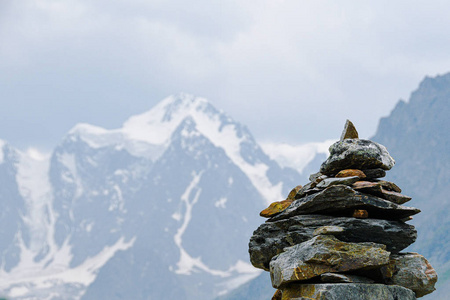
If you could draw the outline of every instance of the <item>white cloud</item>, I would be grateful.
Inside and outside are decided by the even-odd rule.
[[[259,139],[295,142],[318,141],[339,136],[340,128],[347,117],[355,123],[364,138],[374,133],[379,117],[388,114],[399,97],[406,98],[424,76],[447,72],[450,65],[450,43],[447,38],[450,8],[445,1],[436,0],[425,2],[386,1],[368,2],[342,1],[203,1],[104,1],[8,0],[1,3],[0,22],[0,78],[4,83],[4,100],[12,104],[2,114],[22,116],[19,108],[25,104],[38,106],[27,117],[45,119],[49,122],[72,122],[58,128],[70,128],[74,123],[95,120],[97,126],[117,126],[131,114],[147,109],[167,95],[183,91],[205,96],[250,127]],[[67,107],[72,108],[70,118],[56,117],[67,111]],[[43,112],[54,109],[50,119]],[[10,127],[4,120],[0,127]],[[271,131],[265,124],[271,120]]]

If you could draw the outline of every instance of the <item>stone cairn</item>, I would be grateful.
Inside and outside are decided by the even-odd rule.
[[[322,164],[319,172],[310,176],[310,182],[304,186],[297,186],[289,194],[286,200],[273,203],[266,209],[262,211],[260,215],[269,219],[256,230],[250,240],[249,247],[250,258],[253,266],[270,272],[272,284],[277,290],[272,300],[302,299],[343,300],[370,300],[374,299],[391,300],[410,300],[434,292],[437,275],[435,271],[424,257],[416,253],[399,253],[416,240],[417,234],[415,227],[405,222],[412,219],[412,215],[419,213],[419,209],[401,205],[412,199],[402,194],[400,188],[396,184],[380,179],[393,167],[395,162],[383,145],[367,140],[359,139],[357,131],[351,122],[347,120],[341,139],[330,147],[330,157]]]

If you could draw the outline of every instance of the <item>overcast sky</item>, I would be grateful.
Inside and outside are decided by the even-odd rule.
[[[66,132],[77,123],[84,122],[108,128],[117,128],[131,115],[145,111],[170,94],[185,92],[208,98],[216,107],[225,110],[236,120],[246,125],[259,141],[286,142],[296,144],[338,138],[347,117],[354,122],[363,138],[374,134],[380,117],[388,115],[400,98],[407,99],[425,75],[432,76],[450,71],[450,7],[447,1],[307,1],[257,0],[234,1],[194,0],[187,1],[153,0],[0,0],[0,138],[22,149],[32,146],[48,150],[58,143]]]

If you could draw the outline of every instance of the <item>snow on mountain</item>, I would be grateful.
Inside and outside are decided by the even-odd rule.
[[[6,224],[3,247],[0,292],[15,299],[126,299],[210,299],[226,293],[259,274],[248,262],[247,243],[254,228],[261,222],[258,213],[269,202],[284,199],[291,188],[298,184],[299,174],[292,169],[281,167],[264,153],[246,128],[212,106],[207,100],[184,94],[165,99],[149,111],[132,117],[119,129],[109,130],[87,124],[78,124],[69,132],[55,149],[50,158],[44,159],[32,152],[24,153],[2,146],[3,162],[0,166],[0,179],[9,185],[0,190],[0,201],[11,206],[12,213],[1,215],[0,225]]]
[[[277,144],[279,143],[261,143],[261,146],[271,159],[275,160],[280,166],[293,168],[303,175],[304,168],[315,158],[317,154],[324,154],[328,156],[328,148],[337,140],[327,140],[323,142],[318,142],[308,143],[300,145],[292,145],[285,143]]]

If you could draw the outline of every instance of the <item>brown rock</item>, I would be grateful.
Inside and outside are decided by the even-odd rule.
[[[381,194],[380,196],[385,199],[395,203],[398,204],[403,204],[411,200],[412,198],[408,196],[401,194],[397,192],[391,191],[386,190],[382,188],[381,190]]]
[[[354,218],[358,218],[363,219],[368,218],[369,214],[368,214],[367,210],[358,209],[354,210],[352,217],[353,216]]]
[[[372,194],[375,193],[381,194],[381,185],[379,182],[361,181],[356,181],[352,186],[353,189],[358,191],[370,193]]]
[[[352,186],[353,189],[361,192],[371,194],[382,198],[390,201],[397,204],[402,204],[408,202],[412,198],[395,191],[385,189],[384,187],[391,189],[400,190],[395,184],[385,181],[370,182],[368,181],[356,181]]]
[[[341,170],[335,177],[339,178],[344,177],[348,177],[357,176],[361,179],[367,178],[363,171],[356,169],[344,169],[346,170]]]
[[[376,182],[380,184],[385,190],[392,191],[396,192],[401,193],[402,191],[397,185],[391,182],[383,180],[377,180]]]
[[[288,201],[288,199],[290,200],[294,200],[295,198],[295,196],[302,187],[303,186],[299,185],[297,186],[293,189],[290,192],[287,198]]]
[[[268,208],[267,208],[260,212],[260,216],[264,217],[269,218],[285,210],[293,201],[292,199],[287,199],[280,201],[271,203]]]
[[[271,300],[282,300],[282,291],[279,289],[278,289],[273,296]]]
[[[342,132],[340,140],[349,139],[357,139],[359,138],[358,133],[355,127],[351,121],[350,120],[346,120],[345,126],[343,132]]]
[[[263,217],[269,218],[285,210],[293,201],[293,199],[286,199],[286,200],[275,202],[270,204],[269,207],[260,212],[260,216]]]

